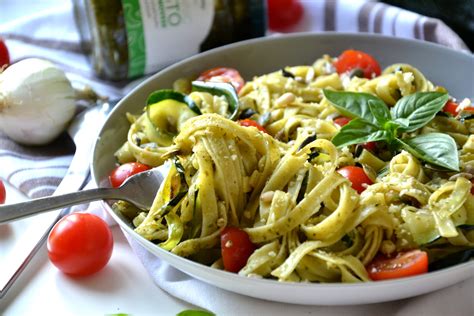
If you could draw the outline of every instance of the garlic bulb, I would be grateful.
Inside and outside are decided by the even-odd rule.
[[[70,82],[63,71],[52,63],[43,59],[29,58],[10,65],[0,76],[0,129],[16,142],[27,145],[41,145],[49,143],[65,130],[68,123],[75,114],[75,98],[74,91]]]

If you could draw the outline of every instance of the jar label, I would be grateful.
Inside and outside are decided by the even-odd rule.
[[[212,25],[214,14],[214,0],[122,0],[127,35],[129,67],[128,77],[135,77],[155,71],[174,62],[199,52],[200,45],[208,35]]]

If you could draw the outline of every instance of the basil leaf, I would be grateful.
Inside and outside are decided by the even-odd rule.
[[[408,127],[410,122],[408,119],[402,118],[398,118],[392,121],[397,124],[399,126]]]
[[[387,132],[378,128],[378,127],[366,122],[361,119],[352,119],[349,123],[342,127],[340,131],[332,140],[333,144],[338,147],[346,146],[354,144],[383,140],[387,140],[389,136]]]
[[[369,100],[368,103],[369,109],[370,111],[377,121],[379,126],[383,127],[385,123],[391,120],[391,115],[389,110],[387,106],[382,102],[374,102],[373,100]]]
[[[459,171],[459,158],[456,144],[453,138],[447,134],[437,133],[431,133],[427,134],[422,134],[409,139],[402,140],[398,139],[397,140],[403,148],[416,157],[431,164],[454,171]]]
[[[327,100],[342,114],[351,118],[358,118],[377,126],[378,122],[376,118],[370,110],[368,105],[369,101],[373,102],[374,106],[381,107],[382,105],[386,106],[384,102],[377,97],[370,94],[365,93],[347,92],[340,92],[329,90],[324,89],[323,93]]]
[[[446,93],[432,92],[419,92],[404,97],[399,100],[391,110],[392,118],[397,119],[401,118],[410,120],[407,127],[401,127],[399,131],[406,132],[413,131],[424,126],[435,117],[436,113],[440,111],[448,100],[449,98]]]

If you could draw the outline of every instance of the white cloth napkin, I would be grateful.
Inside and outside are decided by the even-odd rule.
[[[61,65],[71,80],[77,84],[90,84],[98,93],[114,99],[122,97],[128,90],[129,86],[102,81],[95,77],[86,57],[81,53],[79,35],[73,20],[72,6],[70,2],[59,1],[53,7],[30,16],[25,16],[7,23],[0,24],[0,36],[5,38],[13,61],[32,56],[47,58]],[[381,33],[387,35],[435,42],[455,49],[469,51],[461,39],[441,21],[373,1],[355,0],[313,0],[301,1],[304,7],[304,18],[287,32],[308,31],[322,32],[328,31]],[[0,177],[25,193],[31,198],[50,195],[58,185],[72,159],[73,147],[64,135],[54,143],[47,147],[33,148],[19,146],[0,133],[0,166],[8,166],[8,168],[0,168]],[[232,314],[247,314],[266,315],[270,303],[274,311],[276,304],[246,297],[219,289],[190,277],[159,260],[131,239],[130,244],[157,285],[170,294],[195,305],[213,311],[232,311]],[[318,312],[347,313],[349,309],[339,308],[319,308]],[[299,306],[291,311],[305,313],[315,312],[314,307]],[[105,212],[99,208],[100,204],[94,203],[94,207],[88,208],[98,210],[100,216],[107,217]],[[350,308],[351,314],[361,314],[363,309]],[[370,310],[376,312],[379,305],[371,305]],[[77,210],[84,210],[87,206],[81,206]],[[281,304],[282,311],[288,305]]]

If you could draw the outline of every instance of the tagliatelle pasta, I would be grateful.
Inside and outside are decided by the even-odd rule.
[[[335,72],[333,65],[337,60],[329,56],[324,56],[311,65],[289,66],[275,72],[257,76],[245,84],[238,94],[239,114],[258,122],[266,131],[242,125],[228,118],[233,109],[228,95],[201,91],[189,91],[182,78],[177,86],[200,110],[178,125],[179,113],[165,114],[165,128],[155,126],[149,111],[137,116],[129,115],[131,125],[127,140],[116,154],[119,164],[136,161],[152,166],[159,166],[166,162],[170,170],[160,189],[150,210],[135,210],[133,223],[138,234],[175,254],[222,269],[221,234],[226,227],[237,227],[246,232],[256,249],[239,270],[240,275],[298,282],[353,282],[370,281],[367,267],[379,255],[390,257],[416,248],[427,252],[431,263],[474,247],[474,199],[471,181],[474,169],[474,139],[472,133],[472,115],[453,117],[440,112],[421,123],[416,107],[404,117],[398,101],[421,92],[446,93],[444,88],[434,85],[417,69],[407,64],[394,64],[371,78],[361,78],[352,74]],[[435,137],[439,132],[449,135],[454,140],[447,145],[457,146],[456,165],[449,170],[450,158],[434,152],[420,136]],[[352,109],[351,98],[345,114],[330,95],[326,91],[343,91],[375,96],[381,101],[368,101],[365,108]],[[335,123],[335,118],[361,111],[359,116],[351,117],[350,126],[357,126],[356,118],[365,124],[350,131],[355,139],[365,129],[363,139],[375,140],[346,145],[336,145],[335,136],[350,130]],[[362,190],[356,189],[353,183],[341,174],[341,168],[359,166],[371,181],[362,183]],[[387,108],[379,113],[374,104],[383,101]],[[172,136],[172,143],[160,144],[164,134]],[[121,212],[125,206],[119,203],[114,208]],[[420,94],[421,102],[431,94]],[[347,94],[342,96],[349,98],[358,94]]]

